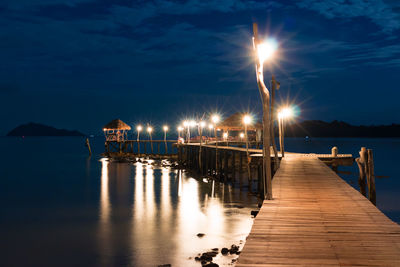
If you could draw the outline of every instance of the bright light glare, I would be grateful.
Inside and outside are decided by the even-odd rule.
[[[278,113],[278,117],[281,118],[289,118],[293,116],[293,112],[292,108],[286,107],[288,108],[286,108],[280,109],[282,110]]]
[[[228,137],[228,133],[226,132],[224,132],[223,135],[224,138],[227,138]]]
[[[147,130],[147,132],[151,133],[153,130],[153,128],[152,127],[148,127]]]
[[[240,138],[244,138],[244,133],[240,133]]]
[[[142,130],[142,126],[140,125],[137,126],[137,131],[140,132]]]
[[[210,130],[214,128],[213,124],[209,124],[208,128],[210,129]]]
[[[164,131],[168,131],[168,129],[169,129],[167,125],[164,125],[163,128]]]
[[[266,60],[271,58],[275,52],[277,48],[277,43],[273,40],[267,40],[266,42],[260,43],[257,47],[257,51],[259,59],[261,64]]]
[[[216,115],[212,115],[211,120],[214,124],[216,124],[220,121],[220,117],[219,116],[215,114]]]
[[[197,123],[196,122],[192,120],[192,121],[189,122],[189,126],[193,127],[196,126]]]
[[[184,127],[178,126],[177,130],[180,131],[184,130],[183,129],[183,128]]]
[[[246,125],[251,123],[252,121],[252,119],[250,115],[244,115],[243,120],[243,121]]]
[[[189,126],[189,122],[188,121],[184,121],[183,124],[184,127],[188,127]]]
[[[206,123],[203,121],[202,120],[199,124],[201,128],[202,126],[202,128],[206,126]]]

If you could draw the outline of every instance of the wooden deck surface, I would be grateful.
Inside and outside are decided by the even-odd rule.
[[[288,156],[283,159],[280,167],[273,180],[273,194],[274,200],[265,200],[252,228],[238,261],[235,267],[304,266],[400,266],[400,226],[389,219],[368,200],[345,182],[323,163],[315,157],[306,157]]]

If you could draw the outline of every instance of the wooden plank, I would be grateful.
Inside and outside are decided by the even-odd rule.
[[[389,219],[361,194],[346,183],[327,166],[315,157],[288,155],[281,161],[281,166],[273,180],[273,200],[265,200],[261,209],[254,222],[253,226],[238,260],[237,267],[296,266],[400,266],[400,226]]]

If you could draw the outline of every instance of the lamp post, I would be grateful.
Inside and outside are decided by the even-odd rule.
[[[168,129],[169,129],[167,125],[165,125],[163,126],[164,136],[165,150],[165,154],[168,154],[167,137],[167,133]]]
[[[293,114],[293,112],[291,108],[283,108],[278,114],[279,133],[280,150],[281,152],[282,157],[284,157],[284,122],[286,118],[290,118]]]
[[[140,139],[140,133],[142,130],[142,126],[140,125],[138,125],[136,129],[137,129],[137,141],[138,153],[140,156],[140,141],[139,143]]]
[[[181,132],[183,129],[183,127],[182,126],[178,126],[177,131],[178,129],[178,141],[181,137]]]
[[[276,172],[280,163],[279,160],[275,139],[274,122],[276,120],[275,113],[275,91],[280,89],[280,83],[276,80],[274,75],[272,75],[271,82],[271,118],[270,125],[271,137],[272,145],[274,153],[274,171]]]
[[[213,122],[214,128],[215,145],[216,166],[215,173],[217,173],[218,169],[218,148],[217,131],[217,124],[220,120],[220,117],[218,115],[214,114],[213,116],[212,114],[211,121]]]
[[[147,131],[149,135],[151,147],[151,152],[153,155],[153,147],[152,138],[152,134],[153,128],[150,126],[148,126],[147,129]]]
[[[200,137],[199,155],[199,168],[202,172],[202,140],[203,128],[205,127],[206,123],[204,121],[200,121],[198,124],[198,129]]]
[[[191,142],[189,141],[190,137],[189,121],[188,123],[188,121],[184,121],[183,124],[183,126],[187,128],[186,135],[187,142]]]
[[[265,199],[272,200],[272,193],[271,164],[270,153],[270,142],[271,144],[270,135],[270,96],[268,88],[265,86],[263,74],[263,65],[264,61],[270,58],[274,54],[275,48],[273,44],[269,43],[263,43],[259,40],[258,35],[258,27],[256,23],[253,24],[253,30],[254,34],[253,39],[253,48],[255,52],[256,58],[256,71],[257,83],[262,101],[263,109],[263,177],[264,195]]]
[[[251,123],[252,121],[252,119],[250,115],[244,115],[243,117],[243,121],[245,128],[245,134],[246,149],[247,161],[248,177],[249,181],[251,178],[250,164],[249,155],[248,138],[247,125]]]

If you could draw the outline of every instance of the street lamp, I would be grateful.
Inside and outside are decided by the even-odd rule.
[[[189,122],[188,121],[184,121],[183,124],[183,126],[187,128],[186,139],[187,137],[187,142],[191,142],[189,141],[190,137],[190,136]]]
[[[245,135],[244,133],[240,133],[239,136],[241,140],[242,142]]]
[[[142,127],[143,126],[139,125],[136,127],[137,133],[137,141],[138,153],[140,156],[140,141],[139,143],[140,139],[140,132],[142,131]]]
[[[152,138],[152,134],[153,128],[150,126],[148,126],[147,129],[147,131],[149,135],[151,147],[151,152],[153,155],[153,147]]]
[[[245,133],[246,151],[247,159],[250,159],[249,158],[249,153],[248,140],[247,125],[250,124],[251,124],[252,120],[251,116],[247,114],[243,116],[243,121],[245,128]],[[250,168],[250,164],[249,160],[247,161],[248,177],[249,175],[248,179],[250,179],[251,173]]]
[[[199,154],[199,168],[202,172],[203,171],[202,166],[202,139],[203,129],[206,125],[207,124],[203,121],[200,121],[198,124],[198,129],[200,137],[200,141]]]
[[[183,127],[182,126],[178,126],[177,128],[178,132],[178,139],[182,138],[181,137],[181,132],[183,129]]]
[[[164,134],[165,150],[165,154],[169,153],[168,152],[167,139],[167,133],[168,129],[169,129],[167,125],[164,125],[163,128]]]
[[[293,111],[291,108],[287,107],[282,109],[281,109],[279,113],[278,114],[278,120],[279,132],[279,136],[280,148],[282,157],[284,157],[284,120],[293,116]]]
[[[257,57],[256,62],[256,69],[257,83],[260,93],[262,101],[263,109],[263,175],[264,197],[269,200],[272,199],[272,187],[271,170],[270,147],[271,140],[270,131],[270,94],[268,88],[265,86],[263,74],[263,65],[265,61],[270,59],[274,54],[276,50],[276,45],[271,42],[267,42],[263,43],[259,40],[258,35],[258,27],[255,22],[253,25],[253,30],[254,34],[253,39],[253,48]]]
[[[216,162],[216,166],[215,173],[217,173],[218,167],[218,148],[217,131],[217,125],[220,120],[220,119],[219,115],[215,114],[211,116],[211,120],[214,126],[214,130],[215,144],[215,148]]]

